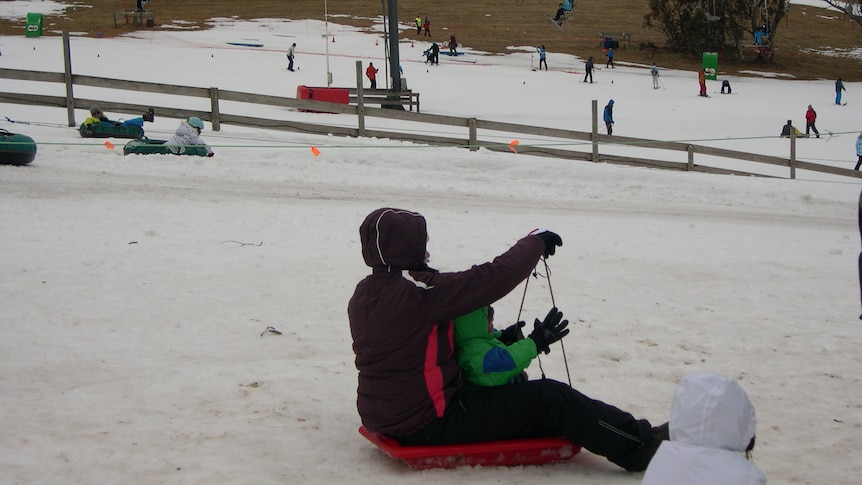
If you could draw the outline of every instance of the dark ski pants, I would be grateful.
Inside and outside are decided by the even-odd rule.
[[[446,414],[412,435],[398,439],[404,445],[443,445],[537,437],[565,437],[570,441],[628,470],[643,470],[656,449],[650,446],[652,438],[651,425],[647,420],[637,420],[632,415],[606,403],[589,398],[566,384],[548,379],[543,379],[496,387],[470,388],[464,391],[459,400],[449,404]]]
[[[810,122],[812,123],[806,123],[806,129],[805,133],[807,134],[811,131],[813,131],[819,138],[819,132],[816,127],[814,122]]]
[[[593,78],[592,71],[591,69],[587,69],[585,75],[583,82],[585,82],[586,84],[588,77],[590,83],[593,83]]]
[[[548,70],[546,59],[542,58],[540,58],[539,65],[539,70],[541,70],[543,63],[545,67],[545,70]]]

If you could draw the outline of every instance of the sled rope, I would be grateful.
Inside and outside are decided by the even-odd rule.
[[[541,257],[545,268],[545,277],[547,280],[553,308],[557,306],[556,305],[550,278],[551,273],[545,257]],[[562,338],[558,341],[560,343],[569,386],[572,386],[571,377],[567,359],[567,356]],[[524,291],[523,292],[521,302],[516,321],[520,322],[530,278],[528,277],[525,281]],[[546,378],[541,359],[541,352],[537,356],[537,357],[542,379]],[[532,275],[535,278],[542,276],[534,269]]]

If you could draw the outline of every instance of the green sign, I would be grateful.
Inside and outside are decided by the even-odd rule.
[[[702,67],[705,71],[707,79],[712,80],[717,80],[718,54],[709,52],[703,52],[702,57]]]
[[[38,13],[28,13],[26,19],[26,37],[40,37],[42,34],[42,14]]]

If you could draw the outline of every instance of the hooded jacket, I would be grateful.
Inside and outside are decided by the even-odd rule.
[[[686,376],[677,386],[672,403],[669,425],[670,441],[663,441],[649,465],[643,478],[642,485],[743,485],[766,484],[766,477],[754,464],[747,460],[744,453],[755,434],[756,422],[755,411],[744,390],[730,377],[704,373],[696,373]]]
[[[603,119],[605,123],[614,123],[613,116],[613,112],[614,100],[610,100],[606,106],[603,115]]]
[[[508,345],[497,339],[502,333],[498,331],[489,332],[488,308],[484,307],[465,315],[458,317],[454,320],[456,353],[459,364],[464,373],[467,384],[486,387],[508,384],[526,368],[538,354],[535,342],[528,337]]]
[[[425,219],[418,213],[392,208],[380,208],[368,215],[359,228],[364,262],[372,268],[372,274],[360,281],[347,306],[358,378],[357,406],[363,425],[371,431],[384,433],[397,438],[411,435],[444,415],[461,385],[460,370],[454,354],[453,318],[490,304],[506,295],[528,276],[544,251],[544,241],[538,236],[527,236],[492,261],[456,273],[435,273],[425,265],[427,232]]]
[[[208,153],[212,153],[211,148],[205,144],[199,136],[197,130],[189,124],[187,120],[183,120],[180,125],[176,130],[175,135],[164,143],[166,146],[176,147],[174,151],[177,153],[183,153],[185,150],[185,146],[194,145],[204,146]]]

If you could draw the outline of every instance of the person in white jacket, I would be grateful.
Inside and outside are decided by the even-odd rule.
[[[745,392],[737,382],[727,376],[704,373],[695,373],[685,377],[676,388],[671,407],[669,426],[670,441],[663,441],[647,469],[641,485],[728,485],[766,484],[766,475],[748,459],[748,453],[753,448],[755,439],[756,417],[754,408]]]
[[[174,136],[165,142],[164,145],[169,146],[174,153],[180,154],[184,152],[186,146],[194,145],[206,147],[208,157],[212,157],[214,153],[210,147],[203,142],[199,135],[204,127],[203,122],[197,117],[191,117],[186,120],[182,121],[180,125],[177,129]]]

